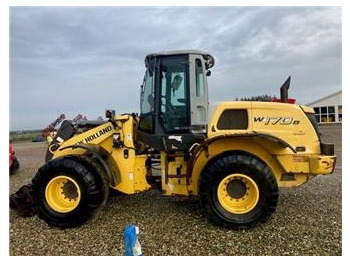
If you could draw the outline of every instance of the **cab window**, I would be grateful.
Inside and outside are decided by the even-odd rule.
[[[161,64],[161,84],[160,111],[165,129],[168,133],[188,129],[189,122],[188,111],[188,87],[187,89],[188,81],[188,58],[184,56],[182,57],[175,57],[163,58]]]

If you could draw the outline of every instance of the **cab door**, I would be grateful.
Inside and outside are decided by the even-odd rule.
[[[171,56],[169,57],[162,57],[160,64],[160,106],[159,110],[160,124],[164,128],[165,134],[184,133],[188,133],[189,129],[189,105],[188,88],[189,84],[188,73],[188,60],[187,56]]]
[[[208,93],[205,63],[202,56],[196,55],[190,55],[190,87],[191,87],[189,91],[190,95],[190,131],[193,133],[206,133],[208,121]]]

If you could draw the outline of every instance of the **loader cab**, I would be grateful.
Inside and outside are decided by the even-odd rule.
[[[209,68],[214,65],[214,60],[212,56],[206,53],[199,51],[194,50],[190,51],[177,51],[157,53],[148,55],[145,60],[146,71],[141,89],[139,131],[141,139],[151,146],[155,146],[160,150],[162,146],[156,146],[157,144],[164,144],[164,140],[174,136],[179,140],[187,139],[191,143],[198,137],[204,137],[207,131],[208,115],[208,98],[207,75],[210,75]]]

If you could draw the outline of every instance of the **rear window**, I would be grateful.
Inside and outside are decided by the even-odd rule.
[[[217,128],[221,130],[236,129],[247,129],[248,127],[248,115],[247,110],[241,109],[228,109],[223,112],[220,117],[218,121]]]

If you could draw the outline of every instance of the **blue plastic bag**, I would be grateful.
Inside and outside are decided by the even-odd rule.
[[[139,230],[137,226],[131,225],[127,225],[124,231],[125,254],[127,256],[139,256],[143,255],[141,250],[141,246],[139,242],[138,237]]]

